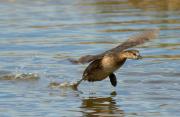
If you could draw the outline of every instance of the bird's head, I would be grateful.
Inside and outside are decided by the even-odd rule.
[[[123,51],[121,54],[121,55],[123,58],[132,59],[139,60],[137,59],[142,59],[142,57],[139,52],[138,50],[125,50],[127,51]]]

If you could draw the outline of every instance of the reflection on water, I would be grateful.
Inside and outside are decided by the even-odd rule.
[[[146,56],[143,58],[161,58],[173,60],[179,60],[180,59],[180,55],[157,55],[153,56],[154,55],[150,56]]]
[[[154,9],[162,11],[163,11],[179,10],[180,9],[179,7],[180,1],[178,0],[170,0],[172,1],[166,0],[160,0],[157,2],[154,0],[140,0],[142,1],[136,0],[128,0],[132,5],[138,7],[136,8],[140,8],[144,10],[150,10]],[[150,6],[153,4],[154,7]]]
[[[124,117],[125,115],[124,116],[124,111],[120,109],[120,107],[116,105],[116,101],[111,97],[100,98],[98,97],[89,97],[88,99],[84,99],[82,100],[82,104],[80,108],[82,108],[83,111],[82,112],[84,117],[100,116],[106,117],[107,116],[111,116]]]
[[[49,117],[70,116],[76,117],[83,116],[156,116],[180,116],[179,109],[180,86],[179,73],[180,55],[179,51],[180,47],[180,6],[180,0],[87,0],[10,0],[0,0],[0,80],[0,116],[4,117],[37,116]],[[73,65],[68,62],[66,58],[77,58],[83,55],[100,53],[117,45],[127,39],[131,35],[144,29],[158,27],[160,30],[160,37],[152,42],[136,47],[145,58],[140,61],[135,61],[129,60],[121,69],[116,72],[118,81],[118,84],[115,90],[117,94],[108,94],[113,90],[110,85],[109,80],[105,80],[100,82],[94,83],[95,94],[91,95],[88,89],[91,84],[83,82],[79,89],[83,92],[74,91],[70,88],[59,87],[59,83],[74,82],[80,79],[84,69],[88,65]],[[49,83],[56,88],[48,88]],[[24,78],[31,79],[35,78],[35,80],[24,80]]]

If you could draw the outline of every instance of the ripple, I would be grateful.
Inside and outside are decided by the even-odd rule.
[[[112,33],[113,32],[130,32],[131,31],[132,32],[143,31],[147,29],[148,28],[142,28],[138,29],[138,28],[131,29],[127,28],[128,29],[110,29],[104,30],[100,30],[100,32]],[[180,27],[161,27],[158,29],[163,30],[180,30]]]
[[[145,58],[161,58],[173,60],[180,60],[180,55],[154,55],[146,56],[148,55],[142,57]]]
[[[162,72],[158,71],[160,72],[147,72],[149,73],[145,72],[132,72],[120,73],[122,74],[130,76],[147,76],[145,77],[152,76],[157,76],[170,77],[179,77],[180,75],[180,73],[178,72]]]
[[[98,97],[91,97],[87,99],[83,99],[81,104],[80,108],[83,109],[83,116],[116,116],[123,117],[125,115],[124,111],[119,108],[116,104],[116,101],[111,97],[100,98]]]
[[[100,0],[9,0],[0,0],[0,62],[0,105],[0,115],[5,116],[41,116],[50,117],[69,116],[77,117],[82,116],[86,117],[97,116],[115,116],[119,117],[130,116],[165,116],[169,117],[174,116],[180,116],[179,110],[180,84],[179,62],[180,58],[179,50],[180,46],[179,36],[180,30],[180,21],[179,4],[180,0]],[[82,77],[82,74],[87,65],[71,65],[65,58],[77,58],[82,55],[99,53],[115,46],[121,43],[125,40],[133,33],[140,32],[153,27],[157,27],[161,30],[158,39],[138,47],[144,55],[144,60],[135,62],[130,60],[124,65],[117,76],[119,81],[117,87],[112,89],[109,79],[100,82],[90,83],[84,82],[79,88],[83,93],[73,90],[73,83],[65,81],[76,81]],[[96,93],[90,93],[92,89],[95,90]],[[113,90],[116,90],[116,92],[109,93]]]

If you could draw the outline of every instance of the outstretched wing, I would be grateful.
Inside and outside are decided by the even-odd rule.
[[[83,64],[88,63],[92,61],[99,59],[97,58],[101,58],[101,57],[100,53],[99,55],[86,55],[81,57],[77,60],[69,58],[68,60],[72,63],[75,64],[81,64],[79,63]]]
[[[130,36],[128,40],[116,47],[110,50],[111,51],[121,52],[122,51],[126,49],[131,48],[138,45],[144,44],[144,43],[156,38],[159,34],[159,29],[151,29],[146,31]]]
[[[135,46],[140,45],[146,42],[156,38],[157,37],[159,33],[159,29],[150,29],[148,30],[147,30],[143,32],[133,35],[130,37],[129,38],[129,39],[116,47],[104,52],[104,53],[96,55],[89,55],[83,56],[77,60],[71,59],[69,59],[69,61],[75,64],[77,64],[82,63],[82,64],[90,62],[95,60],[98,59],[102,58],[104,55],[110,52],[120,52],[126,49],[131,48]]]

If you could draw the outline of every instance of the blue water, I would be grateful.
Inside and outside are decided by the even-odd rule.
[[[168,1],[162,0],[157,1],[155,0],[116,0],[112,1],[106,0],[52,0],[1,0],[0,3],[0,87],[0,117],[33,117],[37,116],[42,117],[84,117],[99,116],[138,117],[142,116],[151,117],[179,117],[180,115],[180,61],[180,13],[179,0]],[[51,82],[74,82],[81,79],[82,74],[87,65],[73,65],[66,60],[69,58],[77,58],[83,55],[100,53],[117,45],[123,42],[131,35],[144,30],[156,27],[160,29],[160,36],[155,40],[140,46],[136,47],[145,58],[138,61],[131,60],[127,61],[123,67],[116,72],[118,83],[117,87],[113,88],[110,84],[109,79],[93,83],[83,82],[78,89],[81,91],[75,91],[70,88],[52,88],[48,87]],[[40,78],[33,80],[21,80],[4,78],[4,76],[13,74],[12,77],[25,73],[37,74]]]

